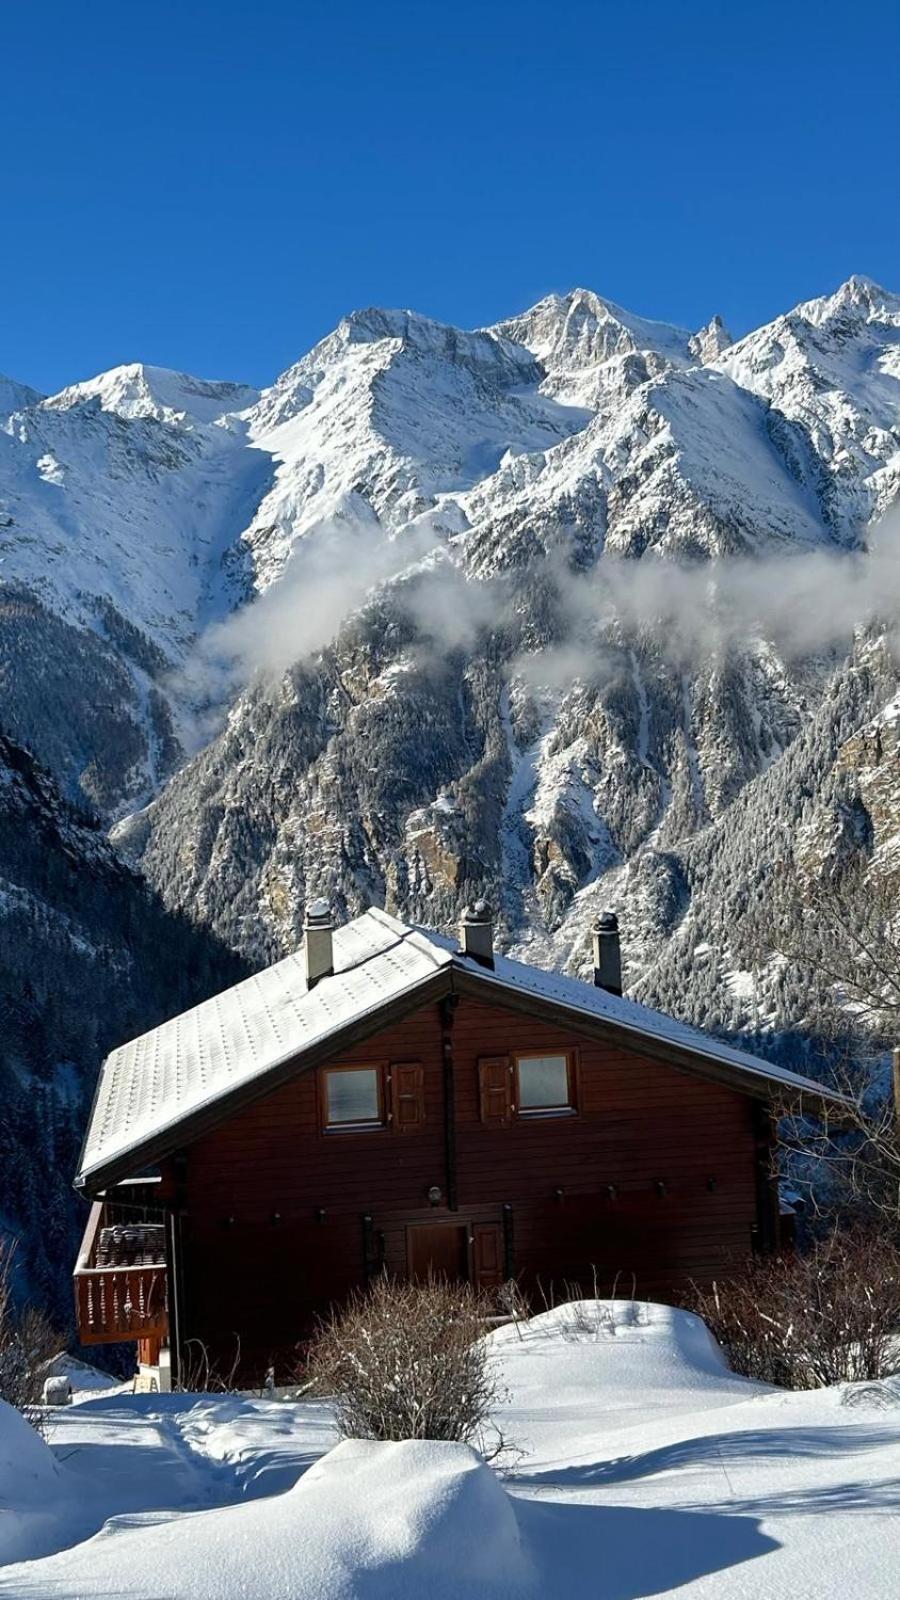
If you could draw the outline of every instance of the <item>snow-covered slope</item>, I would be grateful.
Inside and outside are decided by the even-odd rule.
[[[334,1443],[325,1406],[305,1399],[288,1403],[229,1395],[122,1395],[64,1409],[51,1419],[51,1450],[0,1415],[0,1456],[23,1457],[25,1472],[12,1472],[0,1530],[0,1595],[22,1600],[283,1600],[613,1600],[676,1595],[682,1600],[844,1600],[883,1600],[894,1592],[900,1537],[895,1510],[900,1454],[899,1379],[802,1392],[778,1390],[733,1375],[702,1322],[672,1307],[622,1300],[567,1304],[490,1337],[504,1395],[496,1418],[511,1448],[492,1467],[466,1445],[431,1441]]]
[[[464,333],[410,313],[370,310],[353,315],[267,391],[248,418],[250,438],[279,462],[273,488],[260,505],[243,541],[251,552],[257,585],[265,588],[278,577],[296,540],[320,522],[349,514],[395,533],[451,493],[465,491],[492,473],[503,459],[550,447],[587,422],[590,413],[540,394],[542,371],[528,351],[493,332]]]
[[[729,348],[717,365],[744,388],[765,398],[782,424],[785,453],[795,453],[796,472],[816,489],[825,521],[837,539],[852,544],[872,517],[884,512],[895,502],[900,484],[900,299],[864,277],[853,277],[833,294],[807,302]]]
[[[246,446],[244,426],[223,412],[228,404],[250,402],[255,392],[239,385],[207,385],[156,369],[124,368],[45,401],[19,392],[18,407],[0,422],[0,678],[3,724],[51,765],[69,793],[109,811],[156,788],[179,754],[165,679],[183,658],[203,618],[231,605],[241,590],[239,573],[231,585],[222,560],[272,476],[270,458]]]

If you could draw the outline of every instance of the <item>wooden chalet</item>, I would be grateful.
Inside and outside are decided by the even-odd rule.
[[[175,1372],[200,1347],[230,1368],[238,1342],[247,1379],[274,1363],[278,1373],[327,1307],[383,1270],[419,1278],[433,1270],[495,1290],[514,1279],[528,1297],[579,1286],[670,1300],[778,1241],[778,1208],[770,1161],[773,1106],[804,1101],[814,1112],[828,1096],[821,1086],[621,997],[617,921],[608,914],[594,926],[594,984],[548,972],[493,954],[490,916],[481,904],[464,914],[459,944],[374,909],[336,929],[324,901],[309,910],[302,950],[113,1052],[103,1065],[76,1182],[95,1201],[75,1275],[78,1324],[83,1343],[136,1339],[142,1361],[153,1366],[167,1346]]]

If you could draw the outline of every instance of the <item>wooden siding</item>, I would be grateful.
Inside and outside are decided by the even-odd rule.
[[[305,1336],[317,1316],[383,1264],[399,1273],[407,1271],[409,1225],[458,1219],[468,1225],[472,1262],[485,1256],[480,1240],[491,1238],[494,1257],[501,1226],[505,1259],[527,1292],[562,1293],[564,1283],[609,1292],[617,1278],[620,1293],[671,1299],[749,1253],[757,1220],[757,1138],[753,1102],[733,1090],[613,1045],[587,1041],[571,1030],[465,997],[455,1008],[451,1027],[455,1135],[448,1140],[444,1117],[445,1009],[433,1003],[335,1059],[349,1064],[382,1061],[422,1066],[424,1119],[412,1128],[322,1132],[316,1072],[303,1073],[198,1140],[186,1153],[182,1335],[201,1339],[224,1358],[238,1335],[248,1364],[260,1366]],[[577,1106],[574,1114],[515,1117],[506,1125],[482,1121],[479,1060],[520,1051],[560,1051],[576,1051]],[[432,1187],[442,1192],[439,1206],[428,1204]],[[456,1195],[458,1210],[447,1210],[447,1196]]]

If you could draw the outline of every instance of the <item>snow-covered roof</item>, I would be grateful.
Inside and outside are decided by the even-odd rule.
[[[334,974],[307,990],[304,955],[299,951],[111,1052],[103,1066],[81,1161],[79,1183],[94,1172],[243,1085],[249,1083],[418,987],[452,962],[451,954],[426,935],[376,909],[333,931]]]
[[[166,1135],[238,1092],[258,1086],[290,1062],[302,1069],[304,1056],[355,1027],[362,1037],[384,1009],[414,995],[433,979],[449,993],[455,973],[475,979],[502,1004],[503,993],[529,997],[582,1018],[611,1025],[647,1045],[654,1042],[733,1071],[752,1081],[757,1093],[761,1084],[822,1098],[834,1098],[812,1080],[730,1046],[690,1026],[577,979],[497,956],[492,970],[461,953],[453,941],[428,930],[411,927],[375,907],[333,932],[334,973],[307,990],[304,954],[299,951],[113,1051],[103,1065],[80,1164],[79,1185],[119,1172],[124,1158],[158,1153]]]

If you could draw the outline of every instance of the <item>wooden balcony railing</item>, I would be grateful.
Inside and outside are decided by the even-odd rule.
[[[128,1221],[125,1207],[96,1201],[91,1210],[74,1275],[76,1318],[82,1344],[165,1338],[168,1332],[167,1283],[162,1215],[151,1221],[145,1208],[141,1216]]]

